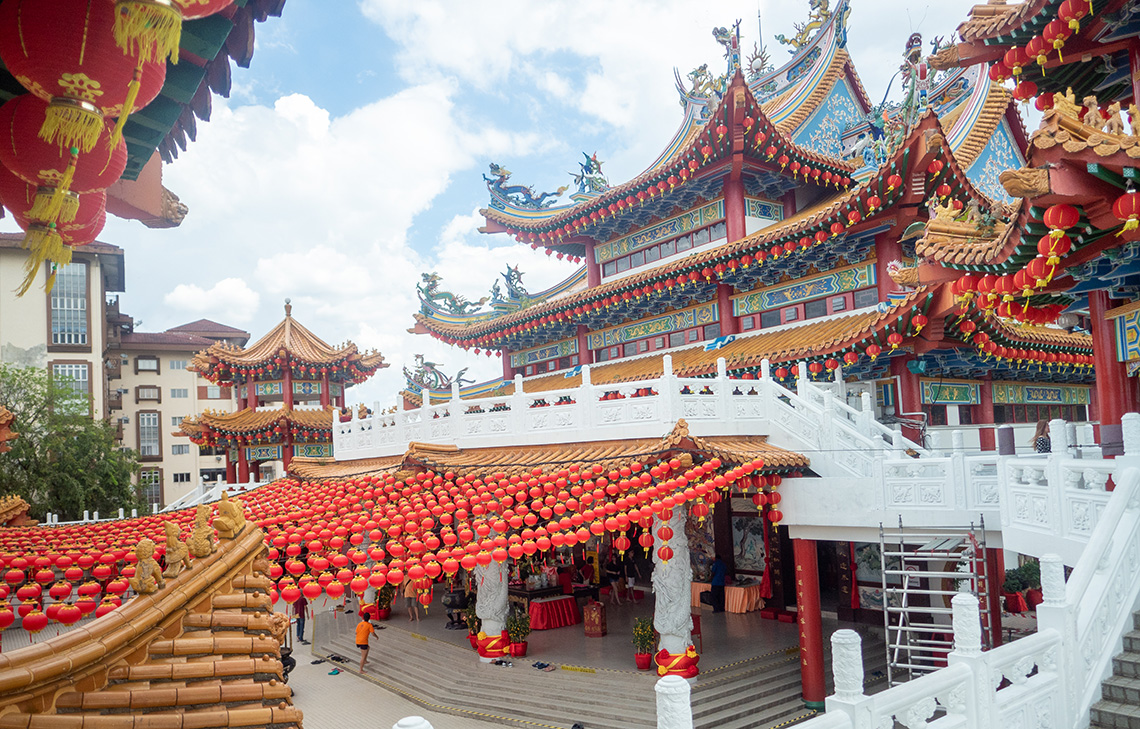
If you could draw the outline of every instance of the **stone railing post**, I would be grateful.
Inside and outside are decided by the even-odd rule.
[[[874,433],[872,426],[872,422],[874,419],[874,414],[872,397],[869,392],[863,391],[860,395],[859,432],[866,437],[873,437]]]
[[[1044,604],[1051,606],[1063,606],[1066,600],[1065,589],[1064,566],[1060,557],[1055,554],[1045,554],[1040,559],[1040,577]]]
[[[835,693],[825,699],[826,714],[840,713],[845,714],[850,718],[850,726],[862,729],[869,727],[870,707],[871,699],[865,695],[863,690],[864,674],[860,636],[853,630],[841,629],[831,635],[832,655],[832,668],[834,680]]]
[[[982,648],[982,629],[978,596],[971,593],[961,592],[952,597],[952,625],[954,633],[954,650],[946,657],[949,665],[965,664],[973,674],[973,697],[950,707],[949,713],[966,713],[965,726],[972,727],[998,726],[995,709],[996,687],[988,680],[989,670]],[[967,695],[972,692],[967,688]]]
[[[952,623],[954,634],[954,652],[964,656],[976,656],[982,653],[982,639],[979,604],[977,596],[963,592],[955,595],[952,599]]]
[[[392,729],[433,729],[432,725],[425,719],[419,716],[406,717],[400,720],[394,725]]]
[[[691,699],[691,687],[688,681],[678,676],[671,675],[660,678],[655,685],[658,729],[693,729],[694,725],[692,716]]]
[[[661,414],[664,420],[663,425],[670,429],[681,417],[681,410],[677,383],[673,368],[672,356],[667,354],[662,357],[662,377],[660,381],[660,396],[662,400]]]
[[[515,374],[513,380],[514,389],[510,402],[510,411],[507,421],[509,425],[509,431],[512,435],[522,433],[525,427],[526,410],[525,393],[523,381],[523,376],[520,374]]]
[[[596,418],[595,411],[599,396],[592,382],[592,373],[591,364],[581,365],[581,384],[577,395],[574,399],[578,402],[579,411],[581,415],[579,422],[583,423],[583,428],[588,431],[592,429]]]
[[[452,431],[453,442],[457,442],[465,437],[466,429],[462,426],[466,408],[463,404],[460,392],[460,386],[458,382],[451,382],[451,396],[448,409],[451,419],[450,427]]]
[[[1048,553],[1040,557],[1040,574],[1043,602],[1037,607],[1038,631],[1055,630],[1061,637],[1061,643],[1056,652],[1056,666],[1051,670],[1071,684],[1069,689],[1059,691],[1057,696],[1062,706],[1057,726],[1073,726],[1074,701],[1078,692],[1071,687],[1084,683],[1084,663],[1077,640],[1075,607],[1068,604],[1063,562],[1059,555]]]
[[[804,361],[800,361],[797,365],[797,374],[796,391],[799,396],[803,398],[807,398],[807,391],[809,380],[808,364]]]
[[[717,373],[717,381],[718,421],[726,423],[733,420],[732,414],[733,412],[731,402],[731,384],[727,372],[727,364],[725,358],[719,356],[716,361]]]
[[[998,454],[1002,456],[1012,456],[1016,454],[1016,447],[1013,426],[1009,425],[1002,425],[996,428],[996,437]]]
[[[1069,456],[1069,450],[1073,444],[1069,432],[1066,421],[1060,418],[1049,420],[1049,433],[1051,441],[1051,452],[1054,454]]]
[[[1130,412],[1124,414],[1121,419],[1122,432],[1125,454],[1127,456],[1140,456],[1140,413]]]

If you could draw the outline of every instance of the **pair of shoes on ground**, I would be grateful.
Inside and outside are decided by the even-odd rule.
[[[549,672],[556,670],[556,666],[540,661],[541,662],[536,662],[531,666],[537,669]]]
[[[509,667],[513,667],[513,664],[511,662],[504,659],[496,659],[491,662],[493,666],[494,665]]]
[[[339,668],[335,668],[331,671],[327,674],[332,676],[339,675],[341,672]]]

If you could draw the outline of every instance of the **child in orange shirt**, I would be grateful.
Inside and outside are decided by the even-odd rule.
[[[375,629],[368,617],[362,615],[359,623],[357,624],[355,634],[355,640],[357,647],[361,649],[360,673],[364,673],[369,650],[369,641],[375,634]]]

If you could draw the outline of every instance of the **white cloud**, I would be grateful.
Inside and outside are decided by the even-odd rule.
[[[163,298],[164,304],[185,315],[212,318],[219,318],[241,324],[251,321],[259,303],[259,294],[251,289],[244,281],[236,278],[227,278],[219,281],[207,290],[195,284],[179,284]]]

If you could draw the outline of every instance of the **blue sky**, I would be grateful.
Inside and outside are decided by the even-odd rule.
[[[466,366],[481,380],[502,372],[496,358],[476,357],[406,332],[417,309],[415,286],[422,271],[439,271],[445,288],[474,299],[485,294],[505,264],[521,265],[529,290],[538,291],[570,275],[574,269],[501,236],[480,236],[477,210],[489,200],[481,175],[493,161],[512,169],[514,180],[546,191],[567,183],[583,152],[598,153],[613,184],[635,177],[664,148],[682,118],[672,77],[675,65],[683,74],[703,62],[718,70],[724,61],[710,30],[742,18],[743,47],[749,51],[756,40],[756,2],[600,1],[524,3],[375,0],[288,0],[283,15],[257,26],[257,45],[251,69],[234,69],[234,91],[229,100],[215,99],[213,120],[200,126],[198,139],[164,174],[164,181],[191,209],[182,227],[153,231],[131,221],[110,220],[100,239],[126,249],[127,290],[121,305],[151,332],[203,317],[245,328],[258,337],[282,318],[283,299],[292,298],[295,317],[333,344],[350,339],[364,348],[379,348],[393,366],[350,393],[350,399],[391,404],[403,381],[400,368],[422,352],[450,373]],[[906,37],[916,29],[927,39],[948,34],[965,18],[972,1],[853,0],[848,46],[868,93],[877,102],[898,66]],[[760,5],[771,56],[778,66],[789,57],[771,38],[807,17],[809,3],[765,0]]]

